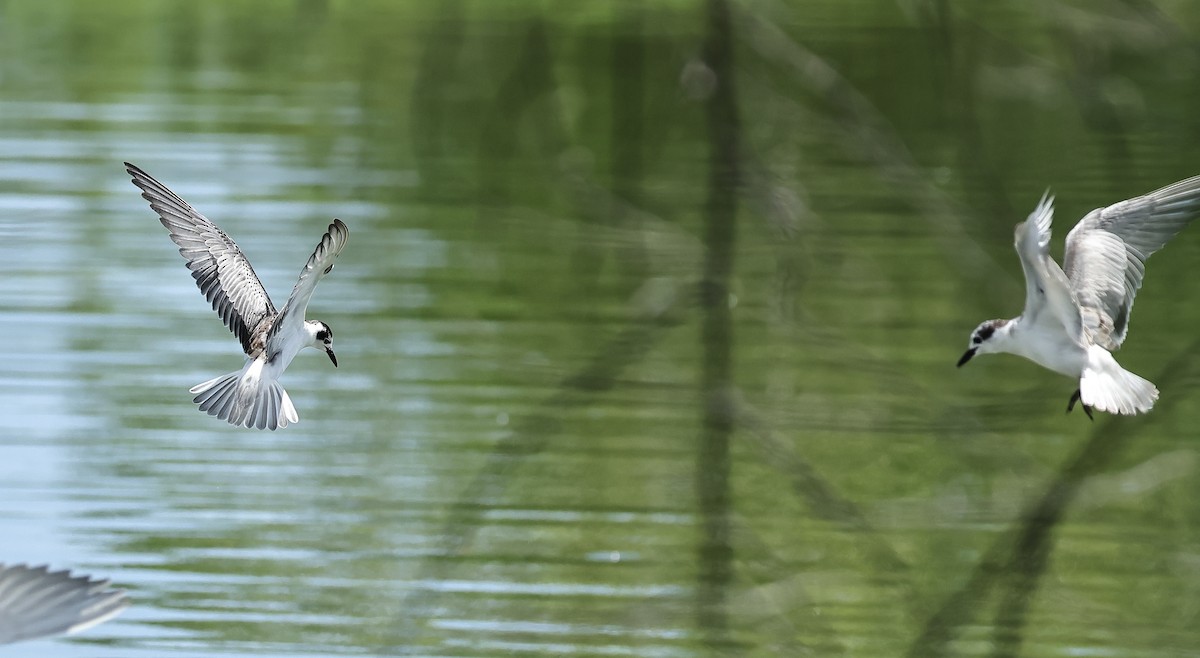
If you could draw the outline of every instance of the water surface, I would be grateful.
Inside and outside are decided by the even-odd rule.
[[[119,618],[78,637],[13,649],[48,656],[534,655],[1173,656],[1200,652],[1195,595],[1197,344],[1200,232],[1187,232],[1152,261],[1121,362],[1164,391],[1152,415],[1130,419],[1063,414],[1073,383],[1014,358],[991,357],[952,367],[979,320],[1016,314],[1024,296],[1010,233],[1049,185],[1059,197],[1055,254],[1068,227],[1088,210],[1200,172],[1194,157],[1197,13],[1189,7],[944,7],[919,3],[733,3],[723,24],[720,3],[383,3],[34,3],[0,3],[0,323],[0,559],[75,568],[114,579],[136,603]],[[122,170],[127,159],[162,180],[235,237],[279,305],[332,216],[348,223],[352,240],[309,308],[334,328],[338,369],[317,352],[301,354],[284,378],[302,422],[276,434],[233,429],[194,410],[187,388],[241,364],[236,341],[207,307],[165,232]]]

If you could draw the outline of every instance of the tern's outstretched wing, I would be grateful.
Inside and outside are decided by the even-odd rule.
[[[273,324],[267,339],[267,352],[272,353],[279,350],[278,337],[299,331],[300,325],[304,322],[307,306],[317,284],[323,276],[331,271],[335,261],[347,242],[349,233],[348,228],[340,219],[334,219],[302,270],[293,290],[278,317]]]
[[[1079,311],[1073,299],[1068,280],[1063,271],[1049,255],[1049,246],[1053,213],[1053,198],[1046,193],[1027,220],[1017,225],[1015,231],[1014,247],[1020,258],[1026,282],[1026,301],[1022,316],[1031,323],[1059,323],[1070,336],[1078,340],[1082,338]]]
[[[1200,176],[1181,181],[1147,194],[1092,211],[1073,228],[1066,240],[1064,268],[1081,309],[1084,330],[1096,344],[1110,350],[1116,350],[1126,338],[1132,306],[1143,279],[1146,260],[1200,214]]]
[[[123,590],[108,590],[109,581],[93,579],[87,576],[71,576],[68,571],[50,571],[44,566],[33,568],[23,565],[0,565],[0,644],[66,633],[78,632],[112,618],[129,606],[130,602]]]
[[[165,186],[136,166],[126,162],[125,166],[134,184],[142,190],[142,195],[159,215],[161,223],[169,230],[171,239],[177,244],[198,286],[228,328],[240,341],[245,352],[250,354],[252,333],[263,319],[275,313],[275,309],[264,287],[238,245],[218,227]]]

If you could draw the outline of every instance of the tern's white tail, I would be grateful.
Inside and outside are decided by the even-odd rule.
[[[298,422],[298,415],[287,393],[276,380],[263,378],[263,361],[255,358],[243,370],[226,374],[194,386],[189,391],[195,395],[194,402],[199,404],[201,410],[237,426],[273,430],[286,427],[290,423]]]
[[[1093,344],[1088,350],[1087,363],[1081,374],[1080,387],[1081,399],[1083,403],[1098,410],[1110,413],[1131,415],[1148,411],[1152,408],[1159,395],[1157,388],[1150,382],[1122,368],[1108,351]]]

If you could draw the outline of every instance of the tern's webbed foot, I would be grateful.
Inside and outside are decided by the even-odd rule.
[[[1089,419],[1094,421],[1091,406],[1081,403],[1081,393],[1080,389],[1077,389],[1072,395],[1069,401],[1067,409],[1067,413],[1070,413],[1073,409],[1076,402],[1080,402],[1082,408]]]

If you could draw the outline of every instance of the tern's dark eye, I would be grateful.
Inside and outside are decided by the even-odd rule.
[[[977,335],[973,337],[973,343],[975,344],[979,344],[982,342],[982,338]]]
[[[318,340],[325,341],[329,339],[329,334],[326,330],[321,330],[317,332],[316,336]]]

